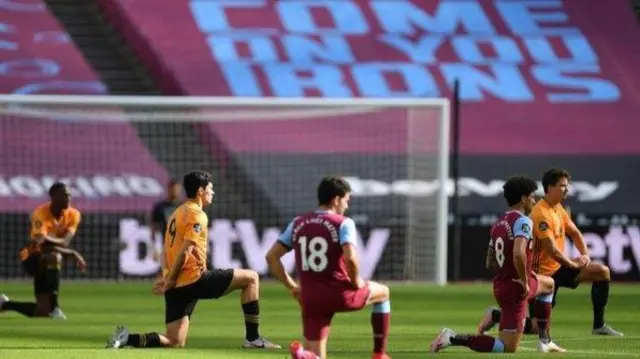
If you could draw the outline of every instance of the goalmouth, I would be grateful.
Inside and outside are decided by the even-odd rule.
[[[232,213],[236,216],[245,216],[266,227],[282,226],[298,211],[314,207],[314,188],[322,176],[336,173],[352,180],[353,192],[349,211],[360,228],[392,228],[391,235],[376,263],[369,263],[372,278],[430,282],[443,285],[447,283],[447,265],[450,117],[449,100],[443,98],[421,99],[382,99],[193,97],[69,95],[0,95],[0,132],[27,131],[43,135],[33,137],[32,149],[7,153],[23,163],[20,169],[40,174],[42,164],[33,157],[59,146],[74,147],[44,135],[49,129],[59,131],[61,124],[76,136],[85,136],[93,146],[91,153],[58,167],[61,178],[103,169],[105,173],[113,169],[112,156],[118,156],[124,172],[134,169],[146,172],[146,160],[135,157],[130,142],[140,141],[150,154],[148,161],[156,161],[172,179],[183,174],[177,171],[202,162],[189,161],[194,152],[211,158],[216,166],[224,161],[224,168],[200,168],[220,174],[219,180],[224,188],[235,188],[237,200],[246,205],[240,210],[232,210],[222,197],[214,212],[216,218]],[[73,200],[88,213],[141,212],[135,199],[128,203],[91,198],[79,189]],[[187,134],[172,130],[179,124],[191,128],[193,148],[184,144]],[[6,165],[0,171],[5,176],[17,175],[14,167]],[[162,151],[171,147],[171,157]],[[109,235],[96,230],[91,235]],[[95,246],[104,246],[97,238]],[[78,144],[77,151],[87,150]]]

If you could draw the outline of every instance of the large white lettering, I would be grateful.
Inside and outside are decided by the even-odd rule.
[[[364,179],[357,177],[345,177],[352,187],[352,196],[357,197],[371,197],[395,195],[410,196],[434,196],[440,187],[438,180],[394,180],[390,182],[373,179]],[[585,202],[594,202],[606,199],[618,189],[619,185],[618,181],[605,181],[594,184],[582,181],[572,181],[570,195],[575,196],[578,201]],[[468,177],[461,177],[458,181],[460,196],[467,196],[494,197],[502,195],[504,180],[494,180],[484,181]],[[455,184],[453,179],[449,179],[445,186],[449,196],[455,195]],[[538,183],[538,195],[543,195],[541,183]]]
[[[587,246],[592,260],[607,264],[611,270],[613,274],[626,274],[632,271],[633,269],[640,270],[640,228],[637,226],[629,226],[625,227],[614,224],[604,236],[588,232],[583,234]],[[577,249],[572,243],[568,242],[565,248],[565,252],[572,258],[578,257],[579,253]]]
[[[54,182],[59,181],[67,184],[73,197],[95,198],[116,196],[121,197],[132,197],[136,196],[151,197],[156,197],[163,194],[164,188],[156,178],[141,175],[123,174],[125,175],[111,176],[98,175],[87,177],[83,176],[73,177],[59,177],[48,175],[37,177],[26,175],[22,175],[11,177],[0,176],[0,197],[28,197],[33,198],[46,197],[49,188]]]
[[[489,97],[508,102],[530,102],[542,100],[553,103],[616,102],[621,96],[618,86],[602,76],[598,55],[585,34],[573,24],[559,0],[496,1],[491,4],[479,1],[441,1],[432,9],[407,0],[336,1],[322,0],[274,1],[235,1],[191,0],[192,14],[199,27],[207,36],[212,55],[219,63],[233,96],[262,96],[266,94],[285,97],[313,96],[336,97],[405,97],[444,96],[450,93],[455,79],[466,79],[460,95],[463,101],[483,101]],[[239,19],[244,11],[258,11],[265,14],[263,21],[233,23],[237,15]],[[264,75],[268,78],[268,88],[261,87],[258,78]],[[506,24],[506,29],[497,30],[496,21]],[[490,17],[487,6],[493,6]],[[389,75],[389,70],[400,77]]]
[[[216,268],[250,268],[262,275],[268,275],[268,267],[264,258],[267,252],[282,232],[279,228],[272,227],[264,228],[260,234],[253,220],[241,220],[235,221],[224,219],[213,220],[209,233],[211,263]],[[120,239],[124,245],[120,255],[120,271],[125,275],[146,276],[155,274],[160,269],[159,264],[152,256],[152,246],[149,226],[141,225],[136,219],[123,219],[120,223]],[[359,233],[357,240],[357,248],[361,261],[361,277],[368,279],[373,276],[390,236],[390,231],[386,229],[373,229],[366,241]],[[282,258],[286,270],[292,272],[295,267],[295,261],[293,253],[289,253]],[[234,257],[233,247],[238,244],[241,249],[241,258]],[[139,247],[143,243],[148,250],[140,256]],[[160,242],[158,238],[155,245]]]

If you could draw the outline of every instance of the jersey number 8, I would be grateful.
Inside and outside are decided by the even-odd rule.
[[[495,259],[500,269],[503,265],[505,260],[504,246],[504,242],[502,238],[498,237],[495,241],[494,245],[495,255]]]
[[[306,235],[298,238],[300,245],[301,267],[303,272],[310,270],[314,272],[321,272],[325,270],[328,264],[327,252],[328,248],[328,244],[325,238],[317,236],[308,241]]]

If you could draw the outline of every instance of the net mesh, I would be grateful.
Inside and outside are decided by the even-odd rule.
[[[314,208],[316,186],[327,173],[346,176],[353,188],[349,214],[357,222],[361,242],[359,246],[363,276],[380,279],[434,281],[437,275],[438,161],[448,160],[438,152],[443,106],[392,108],[353,105],[343,106],[284,105],[280,106],[143,106],[134,104],[96,105],[60,105],[45,102],[28,104],[0,103],[0,213],[0,277],[23,278],[17,251],[28,241],[29,215],[37,205],[48,202],[47,188],[58,179],[68,183],[72,193],[72,205],[82,212],[82,221],[72,245],[84,254],[89,266],[87,273],[82,275],[69,264],[62,271],[66,278],[86,276],[97,279],[149,277],[157,272],[159,264],[153,256],[153,246],[160,246],[160,235],[150,233],[151,209],[156,202],[163,200],[169,179],[180,180],[183,174],[194,169],[206,170],[214,175],[215,200],[209,208],[210,264],[215,267],[242,267],[255,269],[262,275],[268,274],[264,254],[293,217]],[[285,257],[288,268],[293,269],[293,257]]]

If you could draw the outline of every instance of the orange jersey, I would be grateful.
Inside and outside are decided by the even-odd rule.
[[[557,247],[564,252],[566,233],[566,227],[571,221],[570,217],[562,205],[558,204],[552,207],[544,200],[540,200],[533,208],[530,217],[533,222],[533,232],[535,244],[533,267],[536,272],[543,275],[551,275],[560,268],[561,264],[552,257],[542,246],[542,241],[547,240],[554,240]]]
[[[207,224],[208,220],[204,211],[195,203],[191,201],[188,201],[177,207],[169,219],[167,229],[165,233],[164,240],[165,269],[163,272],[165,278],[173,266],[180,251],[185,241],[190,241],[195,243],[195,248],[190,252],[186,253],[184,265],[177,278],[176,285],[178,287],[184,286],[197,281],[206,269],[207,247],[208,236],[207,235]]]
[[[30,238],[33,240],[38,237],[47,235],[58,238],[63,238],[69,235],[75,234],[79,225],[81,218],[81,214],[77,209],[70,207],[62,211],[62,216],[56,219],[52,214],[50,208],[51,203],[46,203],[37,207],[32,213],[30,221]],[[41,245],[32,240],[32,243],[21,251],[21,259],[25,260],[28,256],[41,250]]]

